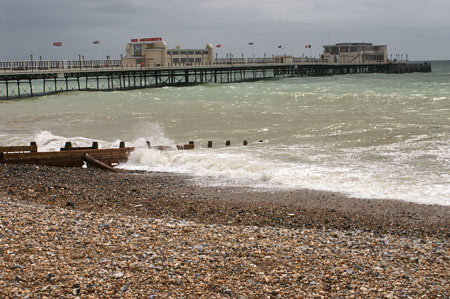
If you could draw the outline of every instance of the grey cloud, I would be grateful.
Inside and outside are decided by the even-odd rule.
[[[450,2],[446,0],[399,0],[395,1],[385,0],[277,0],[190,0],[76,0],[0,0],[0,39],[9,41],[0,43],[0,60],[21,59],[32,54],[51,58],[59,54],[51,45],[52,41],[59,40],[64,43],[65,58],[74,58],[81,54],[90,57],[109,55],[119,57],[124,51],[125,44],[130,38],[139,37],[162,36],[172,48],[180,43],[184,47],[203,47],[206,42],[225,44],[219,52],[224,55],[228,52],[260,55],[281,51],[276,48],[277,44],[285,45],[283,50],[294,55],[302,54],[305,43],[313,44],[313,50],[307,54],[319,55],[323,43],[353,40],[358,41],[362,40],[388,44],[393,51],[409,51],[417,58],[448,58],[450,19],[446,16],[450,10]],[[98,47],[92,47],[92,40],[102,40]],[[248,41],[256,42],[253,48],[248,47]]]

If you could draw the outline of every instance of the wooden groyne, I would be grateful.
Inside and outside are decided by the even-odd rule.
[[[0,146],[0,163],[11,164],[30,164],[54,166],[65,167],[82,167],[86,161],[88,165],[102,168],[106,168],[102,164],[109,167],[126,162],[130,153],[136,149],[133,147],[126,147],[124,142],[120,142],[119,148],[111,148],[99,149],[97,141],[90,147],[73,147],[71,143],[67,142],[64,147],[59,151],[43,152],[39,152],[35,142],[31,142],[29,146]],[[194,143],[182,145],[177,145],[176,149],[181,150],[190,150],[194,149]],[[175,148],[166,146],[152,146],[147,142],[148,148],[159,150],[173,150]]]
[[[120,69],[101,68],[89,70],[66,69],[58,70],[43,70],[31,72],[10,72],[0,73],[0,99],[12,99],[30,97],[72,91],[105,91],[124,90],[170,86],[182,86],[209,83],[230,83],[252,81],[277,78],[312,76],[326,76],[344,74],[369,73],[379,73],[396,74],[416,72],[431,72],[431,63],[416,64],[398,63],[354,64],[300,63],[298,64],[262,64],[240,65],[222,65],[200,66]]]

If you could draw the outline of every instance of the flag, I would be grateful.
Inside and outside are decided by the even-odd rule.
[[[278,48],[282,48],[282,45],[279,45]]]
[[[254,43],[253,42],[249,42],[248,45],[254,45]]]
[[[95,40],[94,39],[93,44],[100,44],[100,41],[99,40]]]
[[[53,46],[60,47],[62,46],[62,42],[53,42]]]
[[[220,44],[215,46],[217,47],[215,48],[221,48],[222,45]]]

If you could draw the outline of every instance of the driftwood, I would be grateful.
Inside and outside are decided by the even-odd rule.
[[[92,166],[105,170],[116,172],[116,169],[90,156],[90,155],[86,153],[82,156],[82,160],[89,164],[88,165],[88,166]]]

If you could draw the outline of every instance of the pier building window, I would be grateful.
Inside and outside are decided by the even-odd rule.
[[[200,58],[195,58],[195,63],[201,63],[202,61],[202,59]]]
[[[133,55],[136,56],[142,56],[142,45],[140,44],[136,44],[134,45],[133,46]]]
[[[189,56],[190,55],[194,55],[195,53],[195,51],[188,51]]]

